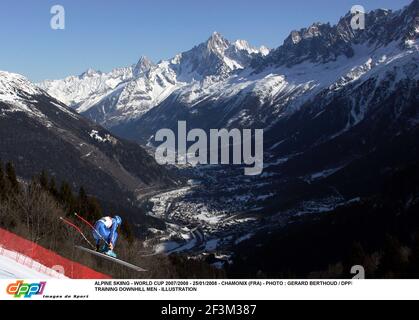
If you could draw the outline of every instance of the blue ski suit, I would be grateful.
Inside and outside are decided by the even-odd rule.
[[[118,222],[113,218],[109,217],[104,217],[96,222],[94,228],[95,226],[95,231],[93,231],[93,236],[96,241],[96,245],[99,245],[102,239],[102,238],[106,240],[108,244],[112,244],[115,247],[116,242],[118,238],[118,234],[117,229],[119,226]]]

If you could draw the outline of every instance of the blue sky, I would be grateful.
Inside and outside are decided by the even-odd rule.
[[[107,72],[115,67],[132,65],[143,54],[156,61],[169,58],[206,40],[216,30],[231,40],[244,39],[257,46],[264,45],[273,48],[279,46],[291,30],[307,26],[314,22],[335,22],[356,4],[361,4],[368,10],[379,8],[398,9],[410,3],[410,0],[325,0],[310,1],[304,0],[213,0],[209,1],[193,0],[114,0],[0,0],[0,69],[23,74],[33,81],[61,78],[70,75],[79,74],[90,67]],[[51,30],[50,25],[50,8],[56,4],[64,5],[66,12],[66,30]]]

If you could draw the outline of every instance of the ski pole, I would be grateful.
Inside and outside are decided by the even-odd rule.
[[[64,223],[74,228],[84,239],[93,249],[97,249],[96,248],[87,238],[81,230],[81,229],[71,222],[67,220],[62,217],[60,217],[60,220]]]
[[[100,234],[92,224],[85,219],[79,215],[77,214],[79,213],[75,213],[73,214],[83,222],[89,226],[101,239],[102,240],[109,246],[110,245],[106,239]]]

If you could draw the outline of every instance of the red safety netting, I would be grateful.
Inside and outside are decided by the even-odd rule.
[[[49,268],[56,270],[63,270],[65,276],[74,279],[110,279],[110,276],[96,271],[81,264],[62,257],[54,252],[46,249],[32,242],[0,228],[0,245],[6,249],[19,253],[32,259]]]

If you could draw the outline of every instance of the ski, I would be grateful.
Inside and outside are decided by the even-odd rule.
[[[112,261],[116,263],[124,266],[133,270],[140,272],[147,272],[147,270],[124,261],[117,258],[112,257],[107,255],[103,253],[98,252],[81,246],[76,246],[76,248],[88,253],[92,254],[96,256],[101,257],[107,260]]]

